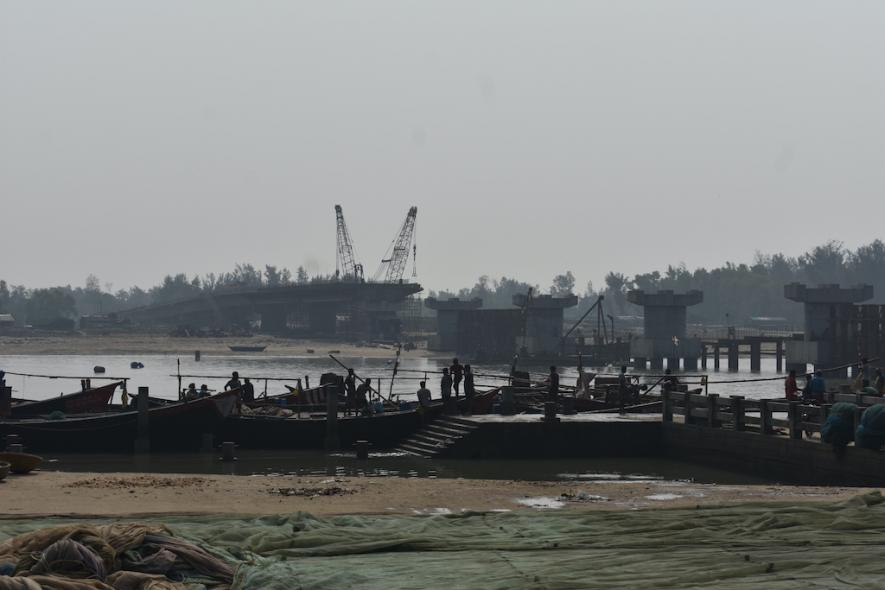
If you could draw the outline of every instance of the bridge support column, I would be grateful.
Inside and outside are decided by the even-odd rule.
[[[701,366],[703,370],[706,370],[708,365],[708,350],[706,345],[703,345],[701,359]]]
[[[776,370],[779,374],[783,372],[784,356],[784,349],[782,340],[778,340],[776,343],[776,351],[775,355],[776,361]]]
[[[761,371],[761,342],[757,341],[750,342],[750,360],[751,372],[757,373]]]
[[[698,367],[698,358],[694,357],[687,357],[683,359],[684,369],[686,371],[697,371]],[[705,355],[701,358],[705,361],[706,359]],[[706,362],[703,363],[706,365]]]
[[[652,357],[650,360],[650,369],[654,371],[659,371],[663,370],[663,357]]]
[[[639,370],[644,371],[647,369],[647,359],[643,357],[637,357],[633,359],[633,366],[635,370]]]
[[[667,357],[667,369],[674,373],[681,371],[680,370],[680,357]]]
[[[261,308],[261,328],[263,333],[284,333],[287,329],[287,311],[284,305],[274,305]]]
[[[713,347],[713,352],[714,368],[715,372],[720,370],[720,347],[718,343]]]
[[[739,369],[739,345],[735,342],[731,342],[728,347],[728,372],[737,372]]]

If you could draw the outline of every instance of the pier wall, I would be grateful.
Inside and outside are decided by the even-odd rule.
[[[662,448],[668,457],[750,474],[777,482],[812,485],[885,486],[885,453],[851,447],[846,448],[843,454],[837,455],[830,445],[804,440],[767,436],[755,433],[672,423],[662,425]]]

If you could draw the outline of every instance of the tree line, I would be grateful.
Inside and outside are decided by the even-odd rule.
[[[614,271],[609,272],[598,289],[589,281],[582,290],[577,289],[575,273],[569,271],[556,275],[546,288],[514,278],[481,276],[473,286],[454,290],[431,291],[426,295],[439,298],[482,299],[486,308],[511,308],[513,295],[524,294],[531,288],[535,292],[557,295],[576,294],[579,305],[567,311],[567,318],[577,318],[603,294],[606,313],[618,316],[638,315],[642,310],[627,301],[627,292],[632,289],[651,291],[670,289],[679,292],[695,289],[705,292],[703,304],[689,308],[690,321],[712,324],[744,324],[753,316],[781,317],[796,325],[801,324],[802,306],[783,298],[783,285],[793,282],[812,284],[835,283],[846,285],[865,283],[874,285],[875,302],[885,303],[885,244],[879,239],[853,250],[836,241],[827,242],[797,257],[756,253],[752,263],[727,262],[718,268],[689,270],[684,264],[630,276]],[[74,319],[80,315],[107,313],[155,303],[166,303],[212,293],[240,289],[250,289],[335,280],[334,275],[309,276],[302,266],[294,274],[286,268],[265,265],[263,269],[249,264],[237,264],[232,271],[190,277],[183,273],[168,275],[158,284],[146,290],[136,286],[115,291],[110,284],[102,284],[95,275],[89,275],[82,287],[63,286],[37,289],[9,285],[0,279],[0,313],[12,313],[18,321],[36,325],[45,324],[59,318]]]
[[[570,271],[555,276],[545,291],[553,295],[574,294],[578,296],[578,306],[567,311],[566,318],[577,318],[603,294],[606,313],[618,316],[639,315],[642,309],[627,302],[627,292],[635,288],[652,292],[667,289],[682,292],[694,289],[704,291],[704,302],[688,309],[690,321],[711,324],[745,324],[753,317],[780,317],[797,326],[802,322],[802,306],[785,298],[783,288],[787,283],[798,282],[814,285],[832,283],[846,286],[864,283],[873,285],[875,298],[870,302],[885,303],[885,244],[879,239],[853,250],[845,248],[841,242],[829,241],[797,257],[775,254],[756,253],[752,263],[727,262],[720,267],[689,270],[684,264],[630,276],[612,270],[604,276],[604,284],[597,289],[590,281],[582,291],[577,291],[575,275]],[[541,291],[540,286],[505,277],[498,279],[482,276],[473,287],[430,294],[439,298],[458,297],[464,299],[481,298],[487,308],[512,306],[512,295],[526,292],[531,287],[536,293]]]

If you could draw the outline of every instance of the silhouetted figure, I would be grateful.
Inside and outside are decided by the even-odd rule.
[[[625,413],[625,409],[629,399],[629,385],[627,375],[627,367],[622,365],[618,380],[618,392],[620,413]]]
[[[356,394],[357,388],[356,383],[356,379],[353,368],[350,368],[344,382],[345,388],[345,413],[348,415],[356,409]]]
[[[463,372],[464,368],[459,362],[459,358],[454,358],[450,370],[453,380],[453,389],[455,394],[455,398],[458,399],[459,395],[459,387],[461,382],[463,378]]]
[[[237,371],[232,372],[232,378],[225,384],[224,389],[225,391],[237,389],[241,387],[242,385],[239,379],[239,375]]]
[[[450,401],[452,392],[453,380],[448,368],[443,368],[443,374],[441,378],[440,385],[441,397],[445,406]]]
[[[255,397],[254,394],[254,387],[249,378],[245,378],[244,383],[242,387],[242,392],[241,397],[244,402],[254,402]]]
[[[874,381],[873,386],[876,390],[878,395],[882,395],[885,394],[885,378],[881,369],[876,369],[875,373],[875,377]]]
[[[826,385],[822,371],[817,370],[809,383],[806,393],[807,397],[809,397],[811,402],[822,403],[826,393]]]
[[[426,388],[426,382],[424,380],[419,383],[420,387],[417,392],[417,396],[420,407],[427,408],[430,406],[431,398],[431,394],[430,390]]]
[[[796,370],[790,370],[785,382],[785,398],[789,401],[798,401],[799,397],[799,389],[796,377]]]
[[[466,412],[468,415],[472,414],[472,406],[475,393],[474,380],[474,376],[471,367],[468,363],[464,368],[465,371],[464,376],[464,390],[466,401]]]
[[[357,387],[355,394],[355,407],[357,412],[365,415],[369,415],[369,403],[368,399],[371,385],[371,378],[367,378],[364,382]]]
[[[195,399],[199,396],[195,383],[190,383],[187,388],[184,394],[184,399],[188,400]]]
[[[560,378],[556,366],[550,366],[550,372],[548,378],[548,384],[547,401],[554,402],[558,401]]]
[[[210,392],[208,387],[207,384],[202,384],[200,388],[199,395],[200,398],[208,397],[210,396]]]

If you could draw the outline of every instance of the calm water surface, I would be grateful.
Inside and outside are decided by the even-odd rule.
[[[203,356],[199,363],[192,358],[158,354],[137,355],[0,355],[0,370],[23,373],[75,376],[94,376],[93,369],[97,364],[106,368],[106,376],[129,378],[128,390],[134,393],[140,385],[149,387],[151,395],[171,399],[177,398],[178,381],[177,374],[180,370],[183,385],[193,382],[198,386],[205,382],[212,389],[221,389],[232,371],[255,379],[256,393],[262,393],[265,388],[263,377],[289,379],[284,382],[268,381],[267,394],[281,393],[285,391],[283,383],[295,384],[295,379],[309,375],[311,385],[317,385],[322,372],[345,372],[327,356],[287,357],[258,352],[258,354]],[[716,381],[778,377],[773,358],[762,358],[762,373],[752,375],[749,371],[749,358],[742,358],[740,373],[710,372],[709,392],[724,395],[743,395],[750,398],[783,396],[783,381],[765,381],[735,384],[715,384]],[[413,398],[420,379],[426,378],[430,389],[437,397],[439,375],[433,374],[445,365],[437,359],[406,359],[401,364],[401,371],[394,382],[393,393],[406,399]],[[35,378],[7,375],[7,384],[12,386],[16,397],[39,399],[79,390],[79,382],[75,380]],[[390,390],[392,360],[381,358],[342,358],[341,360],[363,377],[372,377],[385,394]],[[502,364],[480,364],[473,367],[477,374],[506,375],[510,366]],[[501,380],[479,375],[475,380],[478,387],[485,388],[506,383]],[[563,385],[572,383],[577,376],[576,367],[561,367]],[[545,366],[527,367],[541,379],[547,370]],[[143,369],[130,369],[132,360],[145,364]],[[614,373],[617,368],[609,367],[599,370]]]

